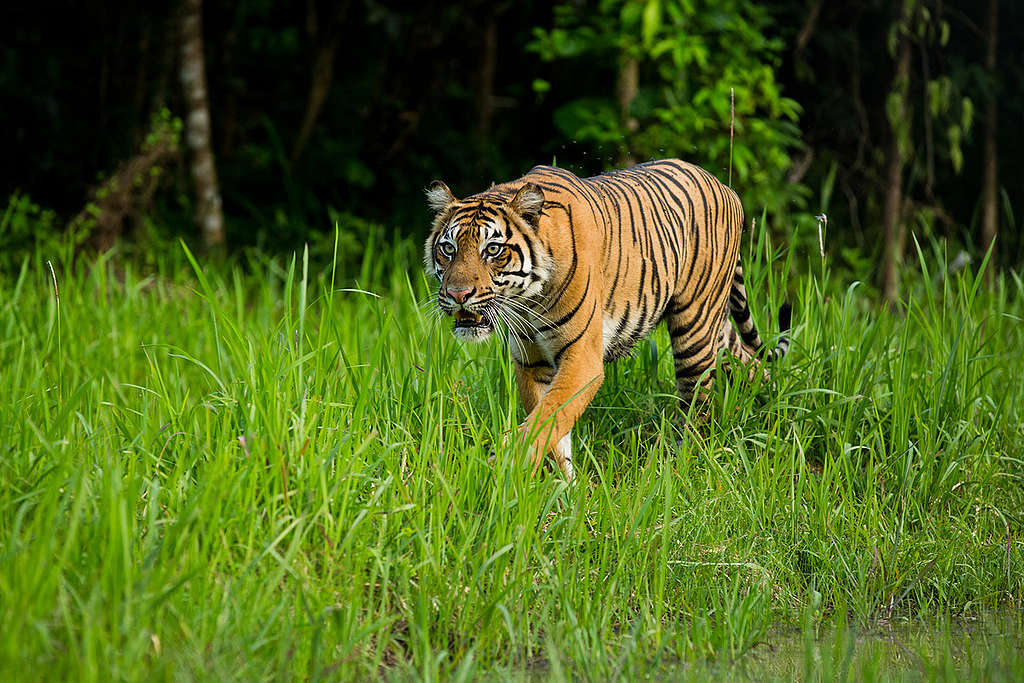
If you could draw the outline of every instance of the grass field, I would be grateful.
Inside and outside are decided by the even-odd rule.
[[[794,303],[793,347],[769,383],[719,382],[708,406],[686,419],[673,394],[671,353],[664,330],[608,370],[605,384],[575,432],[578,482],[570,487],[552,473],[531,480],[502,437],[521,420],[510,364],[498,343],[463,347],[421,304],[428,296],[416,244],[370,245],[361,267],[334,269],[329,261],[251,259],[236,265],[194,269],[184,250],[168,252],[142,276],[130,259],[88,266],[42,253],[0,279],[0,679],[97,680],[584,679],[705,677],[1019,679],[1024,675],[1024,391],[1024,285],[1009,274],[989,289],[969,272],[943,279],[942,253],[923,250],[906,312],[884,312],[865,288],[833,276],[816,255],[811,275],[791,275],[793,254],[770,249],[762,235],[746,257],[748,287],[761,332],[775,333],[773,312],[785,297]]]

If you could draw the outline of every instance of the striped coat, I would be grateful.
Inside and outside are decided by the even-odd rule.
[[[663,319],[671,336],[677,386],[681,398],[689,403],[701,386],[707,386],[718,350],[725,348],[745,362],[759,354],[774,359],[785,354],[789,339],[783,337],[776,349],[764,350],[749,312],[739,258],[743,211],[737,195],[702,168],[670,158],[581,180],[565,169],[539,165],[519,179],[458,201],[443,183],[435,182],[428,191],[428,200],[437,213],[425,250],[426,269],[440,280],[437,302],[442,311],[455,317],[455,335],[470,341],[486,338],[501,321],[515,365],[520,395],[527,417],[520,432],[536,468],[547,452],[571,478],[571,429],[601,384],[604,363],[625,355]],[[780,311],[780,324],[788,330],[789,306]]]

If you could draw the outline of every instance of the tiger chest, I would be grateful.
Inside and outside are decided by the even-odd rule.
[[[613,311],[605,311],[602,327],[602,338],[603,358],[605,362],[612,362],[630,354],[637,342],[648,335],[660,318],[662,311],[627,305]]]
[[[661,318],[664,307],[653,307],[651,303],[636,305],[627,302],[622,306],[608,308],[595,315],[595,319],[591,324],[599,329],[585,331],[590,334],[601,333],[603,362],[612,362],[630,354],[638,341],[646,336]],[[547,320],[542,314],[530,317],[530,325],[534,332],[528,335],[509,333],[506,338],[506,343],[512,357],[521,364],[532,367],[545,365],[556,371],[566,347],[572,343],[581,331],[576,331],[571,336],[565,328],[548,329],[545,324]]]

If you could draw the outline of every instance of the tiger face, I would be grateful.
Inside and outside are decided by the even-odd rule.
[[[458,201],[443,182],[434,181],[427,192],[428,202],[436,213],[434,224],[425,246],[425,268],[439,279],[437,303],[442,312],[454,318],[454,336],[467,341],[483,341],[489,337],[498,321],[504,322],[511,331],[524,330],[531,305],[542,293],[551,271],[551,256],[534,237],[544,203],[544,193],[536,184],[527,183],[513,195],[490,191]]]

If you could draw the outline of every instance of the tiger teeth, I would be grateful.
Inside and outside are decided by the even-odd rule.
[[[482,320],[482,316],[468,311],[460,310],[455,315],[456,320],[474,323],[480,323]]]

